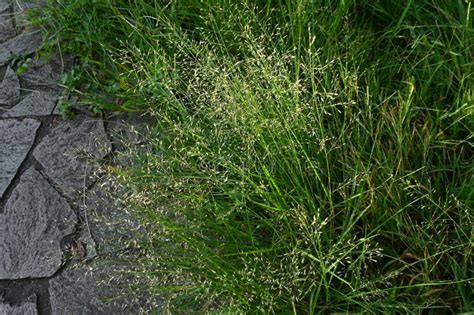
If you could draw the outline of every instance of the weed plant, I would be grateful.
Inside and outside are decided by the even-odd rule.
[[[144,267],[140,279],[141,289],[168,295],[170,312],[307,314],[346,313],[391,314],[419,313],[433,314],[474,311],[473,265],[474,175],[473,148],[474,108],[472,83],[474,42],[470,1],[418,0],[357,1],[301,0],[235,1],[225,0],[101,1],[56,0],[37,20],[48,31],[51,45],[59,43],[65,51],[78,55],[81,61],[73,82],[95,106],[119,110],[145,110],[156,119],[148,140],[152,149],[145,153],[131,152],[133,165],[113,169],[131,193],[125,198],[148,231],[148,241],[140,245],[147,254],[136,263]],[[97,91],[104,91],[124,100],[122,105],[110,104],[98,98]]]

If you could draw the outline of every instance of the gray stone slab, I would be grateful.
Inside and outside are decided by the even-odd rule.
[[[21,34],[1,44],[0,45],[0,66],[4,65],[9,62],[12,58],[16,57],[30,54],[36,51],[40,47],[42,40],[41,35],[39,31],[29,31]]]
[[[35,61],[28,65],[27,70],[23,73],[21,77],[25,80],[25,82],[31,85],[40,86],[47,85],[51,85],[55,83],[55,81],[59,79],[59,75],[54,71],[53,66],[49,63],[44,63],[41,61]]]
[[[33,153],[35,158],[42,164],[48,175],[59,187],[65,194],[73,198],[83,191],[84,187],[88,187],[93,181],[93,174],[95,170],[93,160],[102,159],[111,151],[111,146],[104,129],[103,120],[83,115],[77,115],[74,119],[63,121],[57,126],[53,128],[36,148]]]
[[[48,59],[44,58],[35,59],[31,61],[28,65],[28,67],[21,77],[25,83],[30,86],[41,87],[46,87],[49,89],[53,88],[58,89],[56,82],[60,79],[62,74],[71,69],[74,62],[73,57],[57,54]]]
[[[0,198],[1,198],[13,179],[22,163],[33,145],[37,130],[41,123],[33,119],[25,119],[21,121],[13,120],[0,120]]]
[[[2,115],[2,117],[11,117],[34,116],[47,116],[52,115],[54,109],[59,96],[53,94],[41,92],[35,92],[28,95],[19,103]]]
[[[113,307],[107,305],[106,301],[109,294],[97,287],[98,278],[95,272],[87,269],[85,265],[84,268],[77,268],[66,270],[60,275],[50,280],[49,289],[52,314],[62,315],[63,314],[115,314]],[[94,272],[94,277],[90,274]]]
[[[145,233],[133,215],[119,200],[117,196],[125,194],[124,189],[119,187],[112,178],[103,178],[97,183],[87,192],[85,201],[81,208],[83,217],[86,217],[98,251],[99,255],[112,255],[116,257],[120,256],[124,250],[133,246],[134,242],[145,235]]]
[[[6,41],[7,40],[15,36],[16,34],[13,22],[13,19],[10,13],[11,13],[11,6],[9,2],[5,1],[0,1],[0,42]]]
[[[39,0],[32,0],[28,1],[22,0],[13,0],[13,5],[15,20],[16,27],[21,30],[25,28],[30,26],[30,22],[28,21],[27,12],[29,9],[36,8],[43,6],[45,3],[45,1]]]
[[[17,306],[16,305],[2,304],[0,302],[0,314],[3,315],[34,315],[38,314],[36,304],[32,302],[28,302]]]
[[[47,277],[52,276],[61,266],[62,253],[60,243],[62,237],[73,232],[76,220],[76,215],[69,205],[37,170],[30,168],[23,173],[17,186],[13,191],[6,204],[4,213],[0,215],[0,279],[17,279]]]
[[[151,117],[137,114],[135,113],[113,113],[108,119],[108,130],[115,149],[114,152],[114,161],[121,165],[129,165],[132,161],[130,152],[149,152],[153,149],[150,141],[146,141],[149,133],[148,126],[152,124]]]
[[[53,315],[73,314],[146,314],[151,308],[144,299],[140,300],[124,290],[130,290],[130,277],[127,278],[125,271],[134,269],[132,265],[119,265],[113,261],[95,261],[89,264],[78,264],[65,270],[59,275],[49,281],[49,289],[51,309]],[[145,297],[147,293],[142,291],[140,296]]]
[[[15,102],[16,102],[20,95],[20,83],[18,78],[15,72],[12,68],[8,67],[6,71],[3,79],[0,85],[0,105],[4,105],[11,106]]]

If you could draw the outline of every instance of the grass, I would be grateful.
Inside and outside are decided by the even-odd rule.
[[[233,0],[101,1],[56,0],[35,19],[46,30],[50,44],[80,57],[79,65],[65,82],[72,92],[80,93],[84,104],[110,110],[145,111],[154,117],[148,152],[130,152],[134,162],[130,166],[112,168],[130,192],[126,200],[148,231],[148,240],[140,245],[147,254],[139,259],[141,289],[168,296],[167,308],[170,313],[272,313],[279,314],[374,313],[415,313],[432,314],[474,311],[473,268],[474,172],[473,31],[470,1],[373,1]],[[122,101],[110,102],[111,96]]]

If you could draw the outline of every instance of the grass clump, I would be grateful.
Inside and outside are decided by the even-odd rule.
[[[458,1],[294,1],[138,1],[100,0],[91,5],[84,1],[53,1],[43,17],[52,39],[83,59],[77,83],[93,97],[98,89],[126,100],[125,110],[144,109],[156,118],[149,140],[152,149],[145,153],[133,152],[134,164],[114,170],[131,191],[128,201],[149,232],[149,242],[141,244],[147,255],[139,259],[144,269],[142,284],[155,291],[168,293],[172,312],[188,307],[201,312],[304,314],[347,312],[380,313],[432,312],[473,312],[473,145],[474,109],[472,83],[473,28],[470,3]],[[109,107],[95,97],[95,105]]]

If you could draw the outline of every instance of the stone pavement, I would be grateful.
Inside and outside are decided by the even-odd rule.
[[[100,166],[114,161],[120,147],[119,140],[121,133],[127,138],[130,133],[123,115],[106,120],[78,113],[73,119],[64,119],[59,115],[58,101],[61,97],[61,91],[55,82],[72,62],[55,55],[48,63],[35,57],[35,52],[41,47],[41,34],[27,25],[24,13],[31,5],[31,1],[9,0],[0,0],[0,314],[122,314],[139,313],[146,303],[142,301],[131,301],[117,292],[123,273],[123,268],[108,259],[124,250],[126,240],[131,238],[133,232],[125,222],[132,222],[132,218],[111,195],[114,186],[110,178],[100,172]],[[18,61],[26,57],[33,59],[25,73],[18,74]]]

